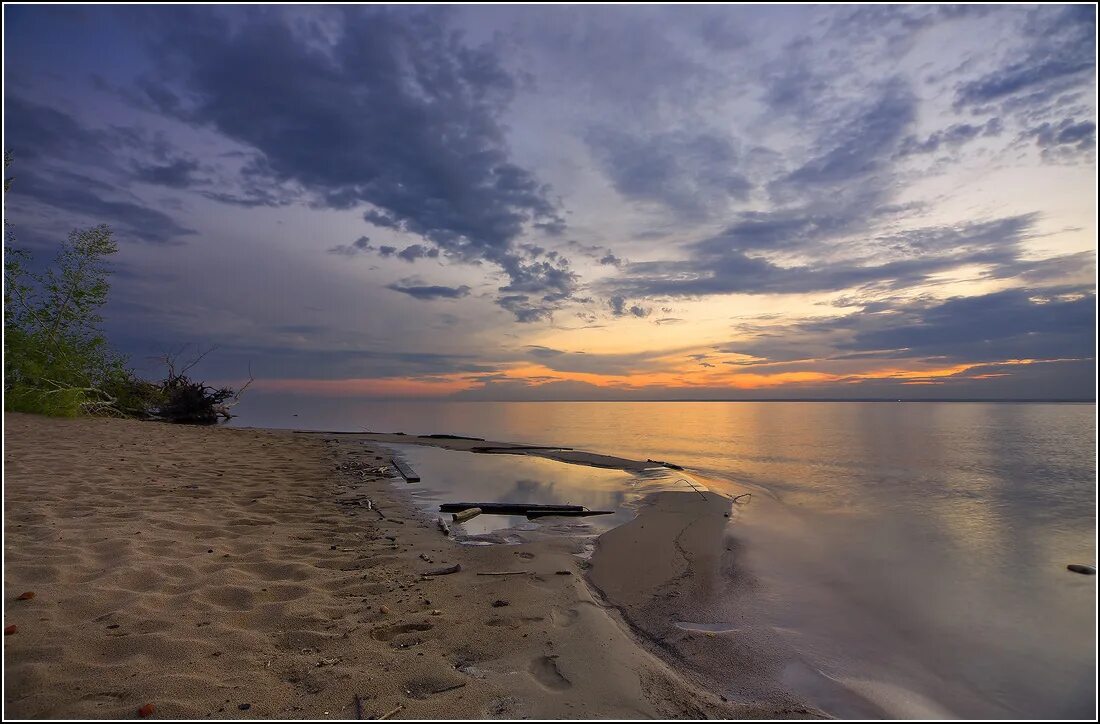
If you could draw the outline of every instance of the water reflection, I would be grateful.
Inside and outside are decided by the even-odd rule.
[[[774,495],[757,497],[736,528],[760,581],[759,597],[778,630],[791,631],[797,647],[822,670],[840,679],[881,679],[931,698],[961,716],[1089,716],[1095,707],[1095,578],[1067,573],[1066,563],[1095,563],[1096,457],[1095,405],[948,403],[362,403],[302,400],[293,420],[285,403],[242,408],[244,424],[354,430],[402,430],[411,434],[454,433],[540,445],[561,445],[638,459],[663,459],[688,466],[707,477],[763,487]],[[497,490],[514,490],[520,479],[547,483],[538,489],[582,504],[619,509],[630,506],[633,492],[621,473],[580,469],[588,479],[570,482],[569,474],[523,473],[509,480],[517,465],[557,464],[511,457],[495,461],[513,472],[496,472]],[[455,480],[451,485],[479,485],[478,480]],[[600,526],[616,521],[589,519]]]
[[[581,505],[594,510],[613,510],[614,514],[581,518],[542,518],[531,521],[522,516],[482,515],[462,524],[462,530],[469,535],[481,535],[509,529],[530,530],[553,530],[564,529],[598,534],[633,518],[632,504],[646,493],[676,485],[665,470],[655,470],[640,476],[621,471],[574,465],[523,455],[489,455],[447,450],[418,445],[389,445],[421,476],[421,483],[408,486],[423,509],[436,513],[441,502],[503,502]]]

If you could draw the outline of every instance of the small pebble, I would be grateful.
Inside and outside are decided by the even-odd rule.
[[[151,703],[147,703],[140,707],[138,711],[139,716],[144,718],[152,716],[155,713],[156,709],[155,705]]]
[[[1092,566],[1081,564],[1070,564],[1066,566],[1068,570],[1074,572],[1087,575],[1096,575],[1096,568]]]
[[[17,600],[30,600],[34,598],[36,594],[32,591],[28,591],[21,594],[17,597]]]
[[[492,602],[492,607],[504,607],[509,605],[509,602],[505,600],[499,600],[499,599]]]
[[[244,711],[248,710],[252,707],[250,703],[242,703],[238,705],[238,709]]]
[[[4,628],[4,636],[15,634],[18,630],[16,625],[10,625]]]
[[[390,613],[390,609],[387,605],[382,605],[379,609],[380,613],[384,614],[388,614]]]

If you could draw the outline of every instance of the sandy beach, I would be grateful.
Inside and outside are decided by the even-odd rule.
[[[449,539],[379,469],[382,453],[370,446],[288,432],[187,427],[104,419],[65,420],[10,414],[5,416],[5,627],[16,627],[5,639],[5,716],[17,718],[135,718],[143,705],[153,704],[156,717],[239,718],[664,718],[806,717],[809,710],[772,696],[735,702],[704,689],[705,678],[641,641],[638,626],[623,617],[646,606],[624,581],[639,580],[613,538],[601,539],[590,588],[574,541],[565,537],[509,546],[459,546]],[[672,553],[653,575],[668,576],[680,565]],[[456,563],[460,572],[441,576],[421,575]]]

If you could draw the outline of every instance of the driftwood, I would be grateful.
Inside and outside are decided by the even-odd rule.
[[[647,459],[646,463],[647,462],[656,464],[668,468],[676,470],[682,470],[685,469],[681,466],[670,462],[651,459]]]
[[[457,523],[461,523],[471,519],[481,514],[483,509],[475,507],[476,508],[471,508],[452,514],[452,520]]]
[[[417,437],[424,439],[445,439],[462,440],[481,441],[485,441],[485,438],[464,436],[449,434],[429,434],[427,435],[420,435]]]
[[[493,503],[460,502],[456,503],[441,503],[440,512],[458,512],[472,508],[480,508],[485,515],[490,513],[503,514],[515,514],[520,515],[525,514],[529,511],[548,510],[560,511],[562,510],[583,511],[585,507],[577,505],[551,505],[524,503]]]
[[[460,514],[471,509],[479,509],[481,514],[521,515],[531,519],[550,516],[573,517],[584,517],[598,515],[614,514],[614,511],[593,511],[577,505],[554,505],[519,503],[445,503],[440,505],[440,511]]]
[[[461,571],[461,564],[455,564],[451,566],[437,569],[423,573],[422,576],[439,576],[452,574]]]
[[[409,483],[420,482],[421,478],[406,464],[396,458],[392,458],[391,461],[394,466],[405,479]]]
[[[481,576],[501,576],[522,575],[529,574],[529,571],[524,570],[524,571],[491,572],[480,572],[475,575]]]
[[[436,521],[438,526],[445,535],[450,535],[450,530],[448,525],[442,516],[438,516]]]
[[[533,519],[552,516],[561,517],[586,517],[590,516],[614,514],[615,511],[599,511],[583,510],[579,511],[569,510],[539,510],[537,511],[529,511],[525,514],[528,519]]]

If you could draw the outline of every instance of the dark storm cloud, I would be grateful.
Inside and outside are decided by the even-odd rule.
[[[190,187],[201,182],[194,175],[199,168],[198,162],[190,159],[177,159],[168,164],[158,165],[139,165],[134,170],[136,179],[143,182],[177,189]]]
[[[88,128],[67,113],[51,107],[27,101],[15,95],[5,95],[5,149],[12,150],[21,163],[25,160],[31,162],[41,159],[48,160],[77,157],[92,160],[104,160],[108,158],[111,144],[107,134]]]
[[[416,299],[423,300],[432,300],[444,298],[453,299],[464,297],[470,294],[470,287],[465,285],[454,287],[431,285],[418,285],[407,280],[396,282],[386,285],[388,289],[406,294]]]
[[[16,180],[11,189],[13,200],[26,199],[73,216],[72,223],[112,223],[119,238],[166,244],[196,232],[161,211],[146,205],[126,189],[127,164],[124,159],[138,154],[150,159],[155,151],[163,154],[163,148],[138,129],[120,127],[90,128],[69,114],[58,109],[10,96],[5,98],[5,148],[13,150],[15,164],[11,172]]]
[[[272,181],[298,184],[313,205],[342,210],[366,205],[365,219],[374,224],[419,235],[458,261],[486,261],[523,272],[513,245],[530,225],[557,234],[564,225],[545,187],[530,172],[511,162],[499,117],[515,95],[515,83],[491,46],[472,47],[446,25],[446,13],[345,7],[309,17],[271,9],[241,13],[173,14],[156,35],[163,77],[146,85],[163,91],[150,99],[163,112],[200,126],[210,127],[262,153],[263,164],[250,171]],[[537,303],[545,314],[558,305],[542,296]],[[513,287],[527,281],[513,277]]]
[[[14,196],[25,196],[39,203],[84,217],[90,223],[111,222],[120,238],[161,244],[174,242],[185,236],[195,234],[195,230],[185,227],[163,212],[129,200],[110,198],[115,194],[110,187],[93,178],[66,172],[40,173],[36,171],[19,174],[11,192]]]
[[[701,218],[722,210],[731,200],[744,200],[754,186],[739,170],[741,162],[737,149],[728,138],[707,133],[665,132],[645,136],[633,135],[617,129],[599,128],[589,132],[586,139],[590,150],[619,193],[628,199],[659,204],[673,214],[687,218]]]

